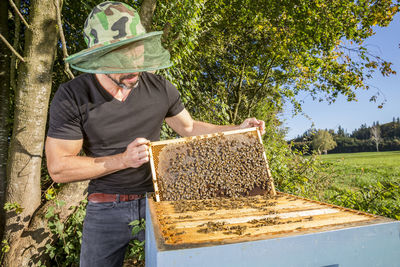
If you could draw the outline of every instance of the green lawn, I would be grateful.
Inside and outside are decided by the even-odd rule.
[[[331,173],[332,181],[332,189],[336,189],[339,190],[345,188],[353,190],[357,190],[362,187],[372,185],[379,181],[383,181],[400,182],[400,151],[392,151],[388,152],[374,152],[352,153],[322,155],[321,157],[323,161],[329,163],[329,173]]]

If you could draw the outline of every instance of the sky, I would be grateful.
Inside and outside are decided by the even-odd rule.
[[[283,114],[279,115],[283,123],[283,127],[287,128],[286,140],[290,140],[302,134],[313,126],[317,129],[333,129],[337,131],[339,125],[349,133],[358,128],[363,124],[371,126],[373,122],[379,121],[380,124],[391,122],[394,117],[400,117],[400,50],[399,46],[400,42],[400,16],[398,13],[388,27],[382,28],[378,27],[374,28],[375,35],[369,38],[364,42],[370,51],[379,56],[383,59],[393,63],[392,67],[398,74],[387,77],[383,77],[379,72],[375,72],[372,78],[366,82],[371,88],[370,90],[357,91],[357,102],[347,102],[345,97],[339,97],[334,103],[330,104],[323,102],[314,101],[311,96],[305,94],[298,96],[297,100],[303,100],[302,108],[306,116],[300,115],[292,116],[293,108],[291,105],[286,105]],[[376,103],[368,101],[369,99],[378,92],[380,94]],[[382,109],[378,109],[378,105],[386,99]]]

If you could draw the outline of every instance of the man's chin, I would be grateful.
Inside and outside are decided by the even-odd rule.
[[[125,86],[122,86],[127,89],[131,89],[135,88],[138,84],[140,76],[141,75],[137,75],[130,78],[125,78],[122,80],[120,80],[120,84]]]
[[[137,82],[131,83],[126,83],[128,84],[123,83],[120,85],[122,85],[121,87],[128,90],[135,88],[138,86],[139,80],[135,81]]]

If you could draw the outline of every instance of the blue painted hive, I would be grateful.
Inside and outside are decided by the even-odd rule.
[[[159,154],[162,147],[182,140],[172,140],[152,143],[151,163],[155,185],[155,194],[147,195],[146,218],[146,266],[306,266],[320,267],[367,266],[393,267],[400,266],[400,222],[369,214],[282,193],[276,193],[273,187],[268,194],[225,198],[217,197],[209,199],[166,201],[158,189],[157,178],[161,179],[157,171]]]

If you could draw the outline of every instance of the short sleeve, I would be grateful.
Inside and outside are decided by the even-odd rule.
[[[83,138],[81,123],[81,117],[79,112],[79,108],[76,102],[71,94],[64,87],[60,86],[60,87],[55,94],[51,103],[50,108],[49,127],[48,131],[47,136],[60,139],[74,140],[78,140]]]
[[[167,80],[166,81],[166,88],[168,96],[169,103],[169,107],[166,117],[171,117],[176,115],[180,113],[184,108],[184,106],[181,100],[179,92],[174,85]]]

